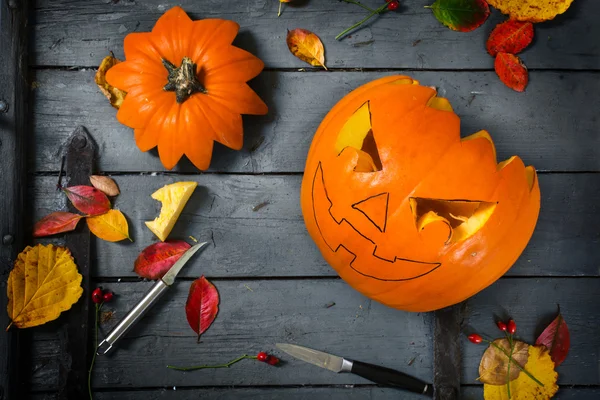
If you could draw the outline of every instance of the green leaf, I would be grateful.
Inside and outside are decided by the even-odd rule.
[[[490,14],[489,6],[485,0],[436,0],[432,5],[425,8],[431,8],[437,20],[451,29],[463,32],[468,32],[473,30],[483,24]]]

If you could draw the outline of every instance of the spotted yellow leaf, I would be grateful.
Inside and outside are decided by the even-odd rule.
[[[128,225],[127,221],[121,211],[113,209],[110,209],[107,213],[92,217],[87,217],[87,223],[89,228],[92,233],[101,239],[112,242],[120,241],[126,239],[132,240],[129,235]]]
[[[537,383],[524,372],[520,372],[517,379],[510,381],[510,391],[511,395],[510,400],[544,400],[551,399],[558,390],[557,379],[559,374],[554,370],[555,365],[550,356],[548,349],[544,346],[529,346],[528,350],[529,356],[524,368],[528,372],[543,384],[543,386]],[[508,391],[506,385],[496,385],[484,384],[484,400],[508,400]]]
[[[574,0],[488,0],[489,5],[493,6],[503,13],[509,15],[510,19],[521,21],[541,22],[553,19],[558,15],[564,13]]]
[[[78,271],[69,249],[51,244],[46,246],[39,244],[33,247],[28,246],[18,256],[8,278],[7,291],[8,302],[7,311],[12,322],[9,326],[13,325],[20,328],[26,328],[40,325],[58,318],[61,312],[69,309],[80,297],[83,291],[81,286],[82,276]]]

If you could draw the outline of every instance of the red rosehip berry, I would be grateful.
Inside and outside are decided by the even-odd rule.
[[[107,292],[103,294],[103,301],[106,302],[110,302],[112,299],[114,295],[112,292]]]
[[[97,304],[101,303],[103,300],[103,292],[101,288],[96,288],[92,293],[92,301]]]
[[[468,336],[468,340],[475,344],[480,344],[483,340],[481,336],[477,334],[472,334]]]
[[[397,10],[399,7],[399,1],[397,0],[390,0],[389,2],[388,0],[387,8],[388,10],[393,11]]]
[[[275,357],[276,356],[269,355],[266,362],[271,365],[276,365],[280,362],[279,358]]]
[[[502,321],[497,321],[497,327],[502,331],[506,332],[507,330],[507,324]]]
[[[507,327],[508,333],[512,335],[513,334],[516,332],[516,325],[515,321],[511,319],[511,320],[508,321]]]
[[[262,352],[262,351],[257,354],[257,360],[263,362],[267,362],[269,356],[266,352]]]

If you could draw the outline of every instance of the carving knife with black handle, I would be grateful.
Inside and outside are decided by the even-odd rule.
[[[429,384],[409,375],[396,370],[380,366],[352,360],[308,348],[292,344],[283,344],[277,343],[277,348],[298,359],[335,372],[348,372],[352,373],[379,384],[406,390],[425,395],[429,397],[433,397],[433,387]]]

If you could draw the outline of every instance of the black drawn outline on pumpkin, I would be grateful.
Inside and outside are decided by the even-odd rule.
[[[384,192],[379,194],[371,196],[352,205],[352,208],[355,209],[365,215],[368,220],[376,227],[377,227],[380,232],[384,233],[386,229],[387,221],[388,208],[389,198],[389,192]],[[386,194],[385,218],[383,223],[383,227],[380,227],[365,211],[357,206],[361,204],[378,197]]]
[[[333,204],[327,190],[325,184],[323,167],[321,162],[319,161],[313,180],[311,191],[311,195],[314,220],[320,235],[326,245],[332,252],[337,253],[340,248],[344,248],[347,252],[353,256],[349,266],[356,272],[364,276],[381,281],[387,281],[392,282],[413,280],[422,277],[431,273],[441,266],[442,264],[438,262],[424,262],[395,256],[393,260],[387,259],[377,255],[377,244],[371,239],[363,234],[357,229],[344,217],[339,221],[336,220],[331,211]],[[363,273],[353,266],[354,261],[357,259],[357,255],[341,243],[335,249],[329,244],[322,231],[318,221],[315,205],[315,184],[318,178],[319,172],[321,170],[321,178],[326,199],[329,203],[328,212],[333,221],[339,225],[345,222],[357,233],[374,245],[373,256],[374,257],[391,264],[401,261],[424,265],[434,266],[428,271],[423,273],[409,278],[389,279],[385,279]],[[387,211],[386,218],[387,220]]]

